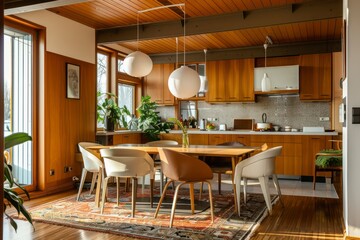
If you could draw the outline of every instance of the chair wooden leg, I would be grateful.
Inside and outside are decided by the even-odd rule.
[[[130,178],[126,178],[125,188],[125,192],[128,192],[129,191],[130,183]]]
[[[117,202],[117,206],[119,206],[119,192],[120,190],[119,177],[116,177],[116,186],[117,192],[116,196]]]
[[[175,212],[177,201],[178,194],[180,187],[184,184],[186,183],[180,183],[176,188],[173,201],[171,213],[170,222],[169,228],[172,228],[174,219]]]
[[[160,193],[164,192],[163,191],[164,185],[164,176],[162,171],[160,168]]]
[[[102,193],[102,197],[101,210],[101,214],[103,214],[104,207],[105,203],[105,197],[107,189],[107,188],[109,177],[106,177],[104,180]]]
[[[218,192],[220,196],[221,194],[221,173],[218,173]]]
[[[211,216],[211,221],[213,224],[214,220],[214,216],[213,207],[212,190],[211,183],[208,181],[206,181],[207,185],[208,185],[209,195],[210,208]]]
[[[90,190],[90,194],[92,194],[93,190],[94,190],[97,177],[98,173],[96,172],[94,172],[92,178],[92,180]]]
[[[169,180],[171,181],[168,181],[164,187],[164,190],[163,191],[160,199],[156,210],[154,216],[154,218],[157,218],[158,213],[161,205],[166,194],[166,191],[168,187],[171,183],[174,180]]]
[[[259,177],[259,180],[260,184],[263,194],[266,204],[270,214],[272,213],[272,206],[271,202],[269,189],[268,182],[268,176],[263,176],[265,177]]]
[[[316,179],[317,173],[316,168],[314,173],[313,180],[313,190],[315,190],[316,184]]]
[[[132,180],[132,210],[131,217],[134,218],[135,214],[136,203],[137,193],[137,185],[138,179],[135,177],[133,177]]]
[[[154,183],[154,179],[150,179],[150,207],[153,208],[153,191]]]
[[[194,196],[194,183],[189,183],[190,187],[189,186],[190,195],[191,211],[193,215],[195,211]]]
[[[81,178],[78,192],[77,196],[76,201],[79,201],[81,192],[82,192],[83,186],[86,178],[87,172],[88,171],[84,168],[83,167]]]

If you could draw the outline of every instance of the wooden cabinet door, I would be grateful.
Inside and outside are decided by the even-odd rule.
[[[189,134],[189,139],[190,145],[208,145],[208,135],[206,134]]]
[[[174,70],[174,64],[163,64],[163,100],[163,104],[168,105],[174,105],[175,99],[168,87],[168,79],[170,75]]]
[[[231,135],[231,141],[236,142],[242,143],[247,146],[250,146],[250,135]]]
[[[300,58],[300,100],[319,100],[324,101],[326,100],[331,101],[331,93],[332,87],[331,80],[331,54],[318,54],[302,55]]]
[[[326,100],[331,101],[332,93],[332,73],[331,75],[332,69],[332,57],[331,53],[326,53],[328,54],[321,54],[319,57],[319,71],[318,76],[319,74],[318,94],[318,99],[321,100]]]
[[[163,104],[163,66],[160,64],[154,64],[152,70],[150,74],[146,76],[145,81],[145,95],[151,96],[151,100],[159,104]]]
[[[239,62],[239,66],[237,72],[235,72],[239,77],[239,88],[240,86],[239,93],[239,101],[242,102],[254,102],[255,100],[254,87],[254,59],[240,59]]]
[[[220,70],[224,65],[224,61],[209,61],[206,68],[207,74],[208,84],[207,101],[212,102],[221,102],[225,101],[225,87],[224,82],[219,78],[223,79],[220,75]]]
[[[239,102],[240,100],[240,85],[239,76],[240,72],[239,65],[239,60],[229,60],[225,61],[222,61],[220,65],[219,74],[219,79],[218,79],[225,88],[225,101],[230,102]]]
[[[209,134],[208,137],[208,144],[211,145],[215,145],[220,144],[226,142],[228,142],[230,138],[229,136],[231,135],[223,134]]]

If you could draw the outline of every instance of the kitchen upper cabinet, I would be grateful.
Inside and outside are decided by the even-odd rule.
[[[154,64],[151,73],[145,77],[145,95],[149,95],[150,96],[152,101],[154,101],[159,104],[164,105],[173,105],[175,101],[174,97],[171,93],[168,88],[168,79],[170,75],[174,69],[174,64]]]
[[[254,81],[253,77],[254,65],[254,59],[238,59],[235,60],[211,61],[207,63],[207,76],[209,87],[206,100],[209,102],[251,102],[255,100],[254,95]]]
[[[331,101],[332,91],[332,76],[331,72],[332,66],[332,60],[331,53],[324,54],[320,54],[300,55],[300,100],[319,101]]]

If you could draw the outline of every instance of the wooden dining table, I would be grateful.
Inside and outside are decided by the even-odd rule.
[[[162,147],[176,151],[182,153],[195,156],[203,156],[226,157],[231,158],[232,166],[232,172],[234,173],[236,164],[243,159],[248,157],[250,154],[259,149],[259,147],[249,147],[247,146],[243,147],[225,146],[203,145],[190,145],[187,149],[180,146],[160,146],[162,145],[154,146],[149,146],[145,144],[120,144],[122,145],[104,146],[91,146],[86,149],[99,152],[100,149],[111,148],[121,148],[141,150],[146,152],[149,154],[158,154],[158,148]],[[234,174],[232,176],[232,182],[234,194],[234,199],[235,211],[238,212],[237,200],[236,193],[236,189],[234,181]],[[96,190],[95,204],[99,207],[100,203],[100,194],[101,184],[99,183]],[[101,176],[97,178],[101,180]]]

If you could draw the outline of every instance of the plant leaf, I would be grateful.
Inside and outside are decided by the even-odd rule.
[[[27,133],[21,132],[17,132],[19,133],[14,133],[10,135],[5,137],[4,148],[4,149],[8,149],[14,146],[25,142],[28,141],[32,140],[31,135],[30,137]]]

